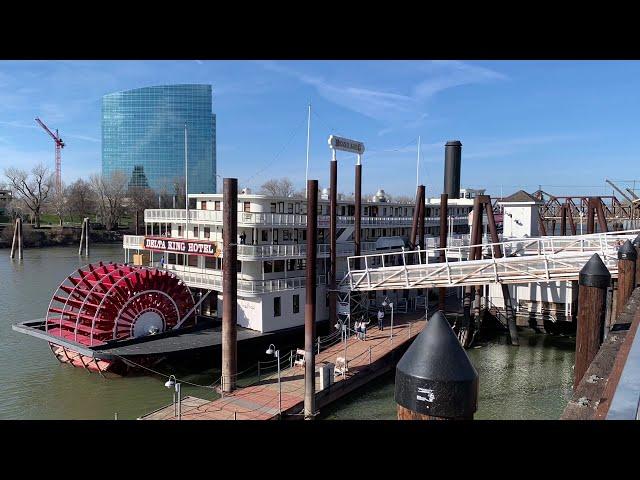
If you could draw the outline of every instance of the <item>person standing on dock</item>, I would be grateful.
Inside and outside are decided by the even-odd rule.
[[[366,322],[364,322],[364,318],[363,316],[361,323],[360,321],[361,334],[361,338],[363,341],[366,340],[366,332],[367,326],[370,322],[370,320],[369,320]]]
[[[378,326],[379,330],[383,330],[383,323],[384,313],[382,309],[381,308],[378,312],[377,316],[378,320]]]

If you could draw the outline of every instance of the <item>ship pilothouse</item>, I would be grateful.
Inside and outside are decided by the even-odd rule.
[[[237,325],[261,332],[271,332],[303,325],[306,263],[306,198],[284,197],[255,194],[245,188],[238,196],[238,312]],[[186,209],[147,209],[144,214],[145,236],[124,236],[125,260],[138,265],[161,267],[175,274],[192,290],[196,299],[209,292],[197,309],[202,316],[220,317],[224,300],[222,288],[223,250],[222,240],[223,224],[223,194],[190,194],[188,218]],[[416,203],[392,201],[381,188],[375,195],[361,202],[361,252],[365,254],[382,250],[399,251],[407,246]],[[316,318],[320,321],[329,319],[327,287],[330,264],[329,209],[329,190],[325,188],[318,195],[318,247],[317,251],[318,295]],[[343,277],[347,269],[347,257],[354,255],[355,200],[338,193],[336,243],[338,280]],[[450,234],[468,234],[468,216],[473,204],[472,194],[462,192],[459,199],[450,200],[447,208]],[[425,236],[430,239],[439,232],[439,199],[428,199],[426,203]],[[409,304],[426,293],[418,290],[397,293],[397,300]],[[376,302],[377,296],[391,293],[371,292],[370,301]]]

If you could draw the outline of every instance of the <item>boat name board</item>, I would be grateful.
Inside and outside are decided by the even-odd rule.
[[[207,256],[213,256],[218,257],[220,254],[220,250],[215,242],[196,241],[186,240],[176,240],[167,238],[149,237],[145,237],[144,242],[144,248],[148,250],[155,251],[182,253],[189,254]]]

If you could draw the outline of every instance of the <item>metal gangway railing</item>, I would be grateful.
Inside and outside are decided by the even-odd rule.
[[[406,251],[391,253],[366,255],[348,258],[348,272],[341,282],[353,291],[445,287],[499,283],[523,283],[577,280],[579,271],[594,253],[598,253],[613,276],[617,276],[617,250],[627,240],[634,240],[640,230],[603,233],[578,236],[544,237],[508,240],[504,242],[426,250]],[[471,249],[482,248],[483,260],[469,260]],[[438,255],[443,249],[445,253],[445,262],[439,264]],[[499,247],[506,256],[497,258],[494,247]],[[360,260],[360,268],[355,268],[356,259]]]

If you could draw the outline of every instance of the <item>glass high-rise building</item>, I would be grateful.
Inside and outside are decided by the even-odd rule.
[[[185,150],[184,133],[187,125],[188,183],[189,193],[216,193],[216,118],[212,110],[212,86],[202,84],[182,84],[147,87],[104,95],[102,103],[102,171],[105,176],[119,170],[127,176],[129,185],[148,186],[159,192],[170,194],[174,193],[174,185],[177,181],[184,185]]]

